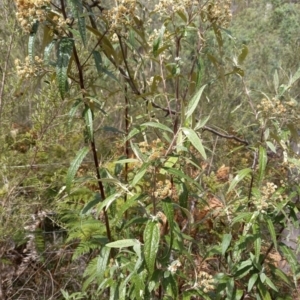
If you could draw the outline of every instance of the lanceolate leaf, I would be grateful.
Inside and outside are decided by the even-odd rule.
[[[190,117],[194,112],[198,105],[202,94],[204,89],[206,86],[207,85],[203,85],[199,90],[192,98],[189,103],[188,106],[186,114],[186,118]]]
[[[80,166],[83,160],[89,151],[89,149],[88,147],[84,147],[77,153],[76,157],[71,164],[71,165],[67,173],[66,182],[66,190],[69,194],[70,193],[71,185],[76,173]]]
[[[45,47],[44,54],[44,61],[45,65],[51,64],[50,63],[50,58],[51,50],[52,50],[54,46],[57,41],[58,40],[54,39]]]
[[[267,224],[268,229],[273,243],[274,245],[275,250],[277,251],[277,239],[274,225],[271,219],[267,216],[265,216],[265,217]]]
[[[249,175],[252,171],[250,168],[248,168],[240,170],[233,180],[232,181],[229,187],[228,192],[228,193],[234,189],[238,183],[242,181],[245,177]]]
[[[178,287],[177,282],[174,278],[172,274],[171,274],[165,279],[166,281],[166,289],[167,295],[171,296],[171,299],[175,299],[174,300],[178,299]]]
[[[263,179],[265,174],[265,170],[267,163],[267,158],[266,149],[264,147],[260,146],[259,149],[259,179],[258,179],[260,184],[261,183]]]
[[[105,247],[104,246],[101,250],[99,255],[90,262],[83,275],[83,276],[87,278],[83,284],[83,290],[85,290],[89,285],[92,282],[96,279],[97,282],[102,282],[104,278],[107,265],[109,258],[111,248]]]
[[[169,250],[167,255],[169,255],[170,252],[172,248],[173,243],[174,225],[174,209],[173,204],[170,198],[166,198],[162,203],[163,212],[164,212],[167,218],[171,236]]]
[[[88,212],[88,211],[99,203],[101,202],[101,195],[99,193],[95,193],[95,194],[92,200],[82,209],[81,214],[84,214]]]
[[[174,175],[181,179],[185,179],[189,182],[193,184],[199,188],[199,190],[202,190],[202,186],[196,181],[194,180],[190,177],[184,174],[184,173],[177,169],[173,168],[167,168],[163,167],[162,169],[167,171],[167,173]],[[163,174],[165,173],[164,171]]]
[[[147,122],[145,123],[144,123],[140,126],[147,126],[156,128],[167,131],[171,133],[173,132],[170,128],[165,125],[161,124],[162,123],[151,122]]]
[[[222,255],[224,256],[231,242],[232,236],[231,234],[225,234],[223,235],[222,246]]]
[[[150,220],[146,225],[146,227],[144,231],[144,255],[147,268],[149,272],[149,277],[153,274],[155,265],[156,255],[158,250],[160,237],[160,233],[158,223]]]
[[[102,63],[102,59],[101,55],[99,51],[94,50],[92,53],[93,53],[93,56],[95,63],[96,68],[99,74],[102,73],[106,74],[108,76],[119,83],[119,82],[115,75],[106,68]]]
[[[243,45],[243,48],[241,53],[238,57],[238,64],[241,65],[244,61],[246,58],[248,54],[248,47],[245,45]]]
[[[265,300],[272,300],[271,296],[268,291],[267,289],[260,280],[258,280],[257,285],[256,285],[259,291],[261,299],[260,297],[260,299]]]
[[[93,138],[93,113],[90,107],[88,106],[86,106],[83,113],[85,121],[86,128],[88,135],[89,140],[91,141]]]
[[[155,58],[158,54],[158,49],[159,49],[162,42],[165,29],[165,26],[163,25],[156,40],[154,40],[153,45],[153,54]]]
[[[83,100],[79,98],[77,99],[76,100],[72,106],[72,108],[70,110],[68,116],[69,114],[68,126],[68,130],[70,130],[72,121],[79,107],[83,102]]]
[[[39,23],[37,20],[32,27],[32,29],[30,33],[28,45],[28,54],[30,62],[30,63],[34,63],[34,44],[38,27]]]
[[[252,289],[257,280],[258,276],[258,274],[256,273],[252,275],[248,282],[248,291],[249,293]]]
[[[97,71],[99,72],[97,73],[101,73],[102,71],[102,58],[100,53],[98,53],[100,52],[95,50],[92,52],[94,59],[95,63]]]
[[[261,234],[259,226],[258,226],[256,222],[252,227],[254,237],[255,237],[254,245],[255,257],[256,263],[259,263],[260,254],[261,250],[261,242],[262,244]]]
[[[84,45],[86,45],[86,29],[85,18],[83,15],[83,8],[82,1],[80,0],[69,0],[70,6],[73,14],[76,19],[77,19],[78,23],[78,28]]]
[[[124,213],[130,208],[138,203],[138,199],[139,200],[141,201],[145,196],[138,194],[136,194],[129,199],[123,204],[122,205],[118,210],[116,220],[117,222],[122,219]]]
[[[147,162],[149,163],[144,163],[137,174],[135,176],[133,179],[132,184],[133,187],[142,179],[147,170],[147,169],[151,163],[152,162]]]
[[[207,157],[205,151],[205,150],[200,139],[195,131],[189,128],[182,128],[182,132],[183,131],[185,135],[192,144],[198,151],[202,156],[205,160]]]
[[[123,239],[125,240],[120,240],[116,241],[106,244],[106,247],[112,248],[116,248],[131,247],[140,244],[140,242],[136,239]]]
[[[74,44],[73,39],[67,37],[63,37],[59,42],[58,49],[57,57],[56,72],[57,79],[59,91],[61,95],[63,99],[67,90],[67,71]]]

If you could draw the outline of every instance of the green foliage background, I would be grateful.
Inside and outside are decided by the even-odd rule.
[[[4,16],[1,25],[0,49],[3,54],[0,59],[1,86],[0,93],[0,299],[289,299],[293,299],[297,293],[299,273],[297,253],[282,243],[281,233],[292,223],[297,224],[299,190],[298,186],[299,152],[299,45],[300,5],[291,1],[195,1],[193,5],[182,1],[122,1],[117,4],[107,1],[52,1],[2,1],[1,6]],[[291,267],[285,269],[279,262],[282,256]],[[29,13],[25,2],[35,6]],[[167,5],[156,9],[158,3]]]

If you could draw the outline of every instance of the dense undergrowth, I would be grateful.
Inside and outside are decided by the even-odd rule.
[[[0,299],[296,299],[299,271],[296,247],[287,247],[288,237],[282,235],[293,224],[296,228],[298,222],[299,116],[299,38],[299,4],[285,1],[225,1],[139,1],[127,0],[112,2],[71,0],[49,1],[18,1],[2,3],[7,22],[3,25],[2,49],[5,59],[1,59],[2,83],[0,93],[1,150],[0,227]],[[28,37],[28,51],[23,53],[24,36]]]

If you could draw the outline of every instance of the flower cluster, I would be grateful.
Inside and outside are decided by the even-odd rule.
[[[154,197],[158,199],[164,199],[172,196],[172,183],[169,181],[171,180],[166,179],[165,181],[159,180],[156,185],[156,189],[154,192]]]
[[[164,152],[165,152],[164,145],[160,139],[156,139],[149,144],[147,142],[143,142],[139,143],[139,145],[141,152],[149,155],[149,160],[154,160],[162,156],[163,156]]]
[[[177,269],[182,266],[181,262],[178,260],[176,260],[172,262],[168,267],[168,272],[169,270],[172,274],[176,273]]]
[[[284,101],[284,102],[276,98],[271,99],[262,98],[261,103],[257,105],[257,108],[261,111],[265,118],[266,117],[277,117],[275,118],[281,117],[286,119],[287,118],[294,121],[299,121],[299,109],[297,109],[297,105],[298,105],[296,101],[292,99],[288,101]]]
[[[271,182],[267,182],[261,189],[261,197],[259,202],[257,205],[257,209],[259,210],[263,210],[267,208],[268,208],[270,200],[275,194],[275,196],[278,202],[283,200],[283,196],[277,192],[278,187],[277,186],[277,185]]]
[[[213,1],[209,1],[206,7],[206,9],[207,17],[210,22],[222,27],[228,27],[230,23],[232,17],[231,8],[231,0],[211,0]]]
[[[42,22],[46,20],[47,11],[46,10],[47,6],[50,4],[50,0],[15,0],[16,5],[17,7],[17,11],[16,15],[19,22],[21,26],[25,32],[30,33],[32,29],[32,26],[37,22]]]
[[[214,289],[214,281],[213,276],[204,271],[200,271],[198,275],[198,279],[199,285],[204,289],[202,290],[206,293]]]
[[[22,78],[30,78],[34,76],[38,76],[39,73],[42,69],[43,63],[43,59],[37,56],[35,56],[34,61],[34,63],[31,62],[29,56],[27,56],[24,63],[21,62],[20,59],[15,59],[15,61],[14,61],[17,73],[18,76]]]
[[[281,101],[275,98],[272,99],[272,101],[268,99],[264,98],[261,101],[261,103],[257,105],[258,110],[259,109],[265,114],[277,116],[281,115],[285,113],[286,113],[286,109],[284,105],[281,102]]]
[[[199,5],[198,1],[196,0],[160,0],[158,4],[154,6],[154,12],[156,12],[160,14],[161,15],[166,15],[168,16],[177,12],[180,12],[189,10],[194,7],[198,7]]]
[[[103,15],[104,19],[108,22],[110,32],[115,33],[121,33],[125,27],[134,25],[134,19],[136,7],[137,7],[136,0],[121,0],[116,6],[108,10],[103,11]]]
[[[66,34],[66,29],[71,22],[72,21],[68,18],[66,19],[65,20],[63,16],[57,15],[53,15],[52,19],[49,20],[49,22],[47,22],[47,26],[53,31],[51,32],[55,32],[56,35],[61,36],[65,36]]]

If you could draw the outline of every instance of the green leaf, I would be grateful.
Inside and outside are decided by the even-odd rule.
[[[144,297],[145,284],[143,280],[142,276],[138,275],[140,274],[136,274],[132,277],[132,281],[134,286],[134,295],[136,300],[142,300],[146,299]]]
[[[261,245],[262,241],[261,236],[260,229],[257,223],[254,223],[252,226],[253,235],[255,238],[254,242],[255,260],[256,264],[259,264],[260,253],[261,249]]]
[[[122,239],[124,240],[120,240],[109,243],[105,245],[106,247],[113,248],[117,248],[132,247],[141,243],[136,239]]]
[[[174,231],[175,224],[174,223],[174,207],[172,202],[170,198],[169,198],[162,200],[162,207],[163,211],[167,218],[169,227],[170,229],[170,237],[171,235],[169,250],[167,254],[165,255],[168,256],[171,252],[173,243]]]
[[[222,48],[223,44],[223,41],[220,27],[214,22],[213,21],[212,25],[215,35],[216,38],[218,43],[219,48]]]
[[[194,130],[198,130],[204,127],[206,123],[207,123],[211,116],[212,115],[208,115],[206,118],[202,119],[199,120],[196,125],[194,129]]]
[[[179,202],[180,206],[186,209],[187,209],[188,205],[188,198],[189,192],[187,187],[185,183],[181,183],[179,186],[179,188],[180,188],[178,192],[180,192],[179,198]]]
[[[248,54],[248,47],[245,45],[243,45],[243,47],[242,51],[238,57],[238,65],[241,65],[244,61],[246,58]]]
[[[260,280],[259,280],[257,285],[256,285],[258,288],[260,295],[262,299],[263,300],[272,300],[272,299],[266,287],[264,287],[266,286],[262,284]]]
[[[263,284],[265,282],[266,278],[266,274],[264,273],[262,273],[258,276],[260,277],[260,280]]]
[[[101,203],[97,209],[97,214],[102,210],[105,208],[107,210],[108,210],[110,205],[115,201],[122,196],[122,193],[121,192],[117,192],[115,193],[114,193],[109,196]]]
[[[119,222],[117,221],[122,220],[123,214],[130,208],[138,203],[138,201],[142,201],[145,196],[144,195],[136,194],[133,196],[124,203],[120,207],[117,212],[116,222]]]
[[[227,298],[231,300],[235,299],[235,288],[234,279],[232,278],[228,278],[226,285],[226,288]]]
[[[88,212],[88,211],[99,203],[101,202],[101,195],[99,193],[95,193],[93,200],[89,201],[86,206],[82,209],[81,214],[84,214]]]
[[[131,149],[137,158],[141,161],[145,163],[146,161],[146,155],[143,154],[140,149],[138,145],[138,144],[133,143],[131,139],[130,142]]]
[[[110,248],[106,247],[103,247],[100,252],[99,256],[96,257],[90,262],[83,275],[83,277],[87,277],[87,278],[83,285],[83,290],[87,290],[86,289],[91,282],[96,279],[99,282],[103,281],[105,274],[106,269],[110,254]]]
[[[96,68],[99,74],[103,73],[105,74],[115,81],[119,83],[119,81],[116,76],[105,67],[102,62],[102,58],[100,52],[95,50],[92,52],[95,63]]]
[[[240,170],[236,176],[234,178],[230,184],[229,188],[227,192],[228,193],[232,191],[236,186],[239,182],[240,182],[246,177],[250,174],[252,173],[252,169],[248,168],[246,168],[241,170]]]
[[[271,142],[270,141],[266,141],[266,143],[269,148],[272,152],[276,153],[276,149],[275,145]]]
[[[168,156],[167,160],[164,163],[164,167],[169,168],[173,167],[177,162],[178,162],[179,158],[178,156]]]
[[[247,275],[248,275],[250,270],[253,269],[253,263],[251,259],[247,259],[249,260],[243,261],[237,265],[237,269],[234,275],[237,278],[242,278]]]
[[[99,74],[100,73],[102,72],[102,58],[100,52],[96,50],[95,50],[92,52],[95,63],[96,68]]]
[[[167,171],[167,173],[177,176],[180,179],[185,179],[189,182],[193,184],[199,188],[199,190],[201,190],[203,189],[201,185],[196,181],[194,180],[190,177],[186,175],[182,172],[181,171],[174,168],[167,168],[163,167],[162,169]]]
[[[298,69],[295,73],[291,79],[289,83],[289,87],[293,85],[295,82],[296,81],[300,78],[300,68],[298,68]]]
[[[54,39],[45,47],[44,54],[44,63],[45,65],[49,65],[50,63],[50,57],[51,51],[54,47],[57,41],[58,40]]]
[[[277,292],[278,292],[278,290],[272,281],[266,276],[265,283],[272,289]]]
[[[37,20],[33,25],[29,36],[28,47],[28,54],[30,63],[33,64],[35,60],[34,57],[34,44],[38,27],[39,26],[39,22]]]
[[[175,300],[178,299],[178,287],[177,282],[174,278],[172,274],[171,274],[165,279],[164,280],[164,285],[166,288],[166,294],[170,296],[171,298]]]
[[[278,251],[277,246],[278,248],[277,243],[277,239],[274,225],[272,220],[267,216],[265,216],[265,221],[266,219],[268,229],[273,243],[274,245],[275,250]]]
[[[76,173],[80,166],[83,160],[89,151],[89,148],[87,147],[83,147],[85,148],[80,149],[76,155],[75,159],[73,160],[69,169],[68,170],[66,178],[66,189],[67,193],[70,193],[71,185]]]
[[[269,264],[269,266],[271,270],[272,274],[276,275],[277,278],[283,281],[288,285],[291,286],[292,284],[289,278],[283,271],[271,264]]]
[[[138,159],[130,158],[128,159],[124,159],[113,162],[115,164],[119,164],[134,163],[138,163],[139,161]]]
[[[171,133],[173,133],[173,131],[168,127],[167,126],[160,123],[152,122],[148,122],[144,123],[140,126],[146,126],[157,128],[162,130],[167,131]]]
[[[181,129],[185,135],[192,144],[198,151],[202,156],[204,160],[205,159],[207,158],[205,151],[205,150],[200,139],[195,131],[189,128],[185,128],[185,127]]]
[[[67,72],[71,56],[73,49],[74,43],[73,39],[67,37],[63,37],[59,42],[58,47],[57,56],[56,73],[59,91],[62,98],[63,100],[67,89]]]
[[[93,130],[93,112],[90,107],[86,105],[84,111],[83,110],[83,115],[85,122],[86,129],[88,136],[90,142],[91,140],[92,142],[94,133]]]
[[[207,85],[203,85],[199,90],[192,98],[189,102],[186,114],[186,118],[190,117],[193,114],[197,107],[201,98],[202,93],[206,86]]]
[[[178,156],[169,156],[165,162],[164,161],[163,166],[166,168],[170,168],[174,167],[177,162],[179,158]],[[160,173],[162,174],[166,174],[167,173],[164,169],[160,169]]]
[[[289,265],[290,266],[293,273],[295,273],[298,265],[297,259],[294,252],[293,252],[291,248],[283,244],[284,245],[280,245],[280,249],[284,257],[287,261]]]
[[[158,50],[160,47],[161,42],[162,44],[163,37],[165,30],[166,27],[163,25],[159,32],[159,33],[158,37],[154,40],[153,45],[153,53],[154,57],[157,57],[158,55]]]
[[[248,290],[247,288],[248,293],[251,291],[258,278],[258,274],[256,273],[252,275],[248,282]]]
[[[184,10],[180,10],[178,11],[177,12],[177,13],[182,20],[186,23],[187,22],[187,18],[186,14]]]
[[[131,184],[133,187],[142,179],[147,171],[148,168],[151,163],[152,162],[146,162],[148,163],[144,163],[136,175],[135,175]]]
[[[224,256],[231,242],[232,236],[231,234],[225,234],[223,235],[222,244],[222,255]]]
[[[70,130],[72,121],[77,111],[81,104],[83,104],[83,100],[80,98],[78,99],[76,99],[76,100],[72,106],[69,112],[68,117],[69,115],[68,126],[68,130]]]
[[[234,219],[233,217],[232,224],[234,224],[240,222],[240,221],[247,222],[250,220],[253,214],[252,212],[243,212],[239,213]]]
[[[86,29],[85,18],[83,15],[83,8],[82,1],[80,0],[68,0],[70,4],[71,9],[73,16],[77,19],[78,23],[78,27],[80,34],[82,40],[84,45],[86,45]]]
[[[149,272],[149,277],[153,274],[155,265],[156,255],[158,250],[160,238],[160,232],[159,227],[157,222],[153,221],[148,221],[145,228],[143,236],[144,240],[144,255],[147,268]]]
[[[267,163],[267,158],[266,149],[264,147],[260,146],[259,149],[259,175],[258,180],[259,184],[261,183],[264,178],[265,174],[265,171]]]

